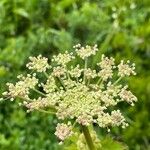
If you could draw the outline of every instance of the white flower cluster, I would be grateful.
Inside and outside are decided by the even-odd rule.
[[[107,113],[103,113],[99,115],[97,121],[99,125],[99,126],[105,128],[103,127],[116,126],[120,126],[121,124],[122,128],[124,128],[128,126],[128,123],[125,122],[125,118],[124,117],[121,113],[120,110],[115,110],[110,113],[112,114]]]
[[[75,67],[71,66],[71,70],[69,70],[69,75],[70,73],[71,77],[79,78],[80,77],[83,70],[83,69],[80,68],[79,64]]]
[[[43,89],[46,93],[50,93],[55,91],[57,88],[55,80],[53,76],[49,76],[49,77],[44,85],[42,82],[41,85],[43,88]]]
[[[102,55],[102,58],[100,63],[97,64],[99,65],[101,69],[98,73],[98,76],[102,78],[102,80],[106,81],[108,78],[112,78],[113,74],[113,69],[115,68],[114,64],[115,66],[114,60],[115,62],[114,58],[110,57],[112,58],[105,57],[105,55]]]
[[[49,69],[48,60],[48,59],[44,57],[43,58],[40,54],[38,57],[29,57],[29,58],[31,62],[29,62],[26,66],[28,69],[35,70],[38,72],[45,72],[48,67]]]
[[[125,101],[129,103],[133,106],[134,106],[134,102],[138,101],[137,100],[137,97],[132,94],[132,92],[127,90],[127,86],[126,86],[122,88],[119,94],[120,97],[122,101]]]
[[[127,61],[126,65],[123,60],[122,60],[120,64],[118,66],[118,72],[119,70],[118,74],[119,76],[124,77],[125,76],[136,75],[136,72],[134,71],[135,69],[135,64],[129,65],[130,63],[130,61]]]
[[[89,68],[85,69],[84,68],[84,73],[86,78],[88,79],[97,77],[96,70],[93,70]]]
[[[84,59],[92,55],[95,55],[98,50],[97,45],[95,45],[92,47],[88,45],[85,47],[83,47],[79,44],[78,44],[74,46],[76,52],[78,56],[79,56],[83,59]]]
[[[28,108],[27,112],[33,111],[34,110],[38,110],[39,108],[42,109],[40,108],[45,108],[49,106],[51,106],[51,104],[49,104],[50,102],[47,98],[43,98],[39,97],[38,99],[34,99],[30,102],[25,101],[24,100],[23,105],[26,106],[27,110]]]
[[[62,123],[61,124],[59,123],[58,123],[56,129],[55,135],[62,141],[63,141],[67,138],[73,134],[71,133],[73,133],[71,129],[72,127],[73,126]]]
[[[55,54],[53,57],[52,62],[55,62],[59,65],[63,65],[64,66],[68,63],[73,59],[75,58],[73,55],[73,53],[68,53],[67,51],[63,54],[61,54],[61,53],[56,56]]]
[[[115,126],[122,126],[123,129],[128,125],[125,119],[120,110],[112,110],[113,106],[117,107],[116,105],[120,102],[125,101],[133,106],[137,99],[128,89],[127,91],[127,86],[122,86],[119,82],[122,78],[126,76],[135,75],[135,64],[130,64],[129,60],[126,64],[123,60],[119,65],[115,64],[114,58],[109,58],[102,55],[101,61],[96,65],[98,65],[97,70],[93,70],[88,67],[88,57],[96,54],[96,51],[98,51],[97,46],[92,47],[90,46],[83,47],[79,44],[75,46],[76,50],[75,54],[67,52],[63,54],[59,54],[53,57],[53,62],[56,62],[56,65],[52,67],[50,75],[46,73],[46,69],[48,69],[50,65],[47,63],[48,59],[41,56],[29,58],[32,61],[27,64],[27,67],[35,71],[43,73],[47,77],[46,81],[41,81],[36,78],[35,74],[31,75],[27,75],[27,77],[20,76],[18,81],[15,85],[10,83],[8,85],[9,91],[4,93],[4,95],[12,98],[19,97],[23,98],[24,100],[22,104],[27,107],[28,111],[39,110],[43,110],[43,112],[45,108],[53,108],[54,112],[58,118],[58,119],[63,120],[70,119],[83,126],[87,126],[93,123],[97,123],[100,127],[109,129]],[[63,123],[57,125],[55,134],[59,137],[60,140],[63,140],[72,134],[72,130],[71,126]],[[83,69],[78,63],[75,67],[73,66],[69,67],[68,63],[75,59],[76,54],[79,56],[81,59],[85,59],[85,65]],[[29,93],[33,91],[38,93],[40,97],[36,99],[31,97],[33,96]],[[40,86],[40,89],[35,88],[36,84]],[[118,78],[115,82],[113,75],[116,79],[117,74]]]
[[[11,97],[11,101],[12,100],[17,97],[26,98],[28,98],[29,93],[29,89],[31,89],[35,87],[38,82],[38,79],[36,79],[35,74],[32,76],[29,74],[25,77],[21,75],[17,77],[21,80],[19,81],[15,84],[9,83],[7,83],[7,85],[9,89],[9,91],[7,92],[2,93],[4,94],[2,95],[7,96]]]
[[[58,67],[53,67],[53,70],[52,75],[56,77],[60,77],[65,75],[66,71],[66,69],[65,68],[61,66],[56,66]]]

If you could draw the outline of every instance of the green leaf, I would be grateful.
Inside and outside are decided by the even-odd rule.
[[[14,9],[14,13],[26,18],[29,18],[29,15],[25,9],[21,8],[16,8],[18,9]]]
[[[128,150],[128,147],[122,143],[114,140],[110,137],[106,137],[106,138],[101,140],[102,150]]]

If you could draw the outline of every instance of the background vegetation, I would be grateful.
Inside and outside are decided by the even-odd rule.
[[[130,87],[139,100],[134,107],[130,108],[122,105],[120,106],[129,118],[130,125],[126,130],[114,129],[112,133],[107,136],[109,136],[128,145],[130,150],[146,150],[150,149],[150,118],[149,114],[150,102],[150,17],[150,0],[94,0],[38,0],[1,0],[0,3],[0,93],[4,92],[6,82],[14,82],[16,79],[16,75],[27,71],[26,70],[25,65],[30,55],[35,56],[39,54],[51,58],[52,55],[56,53],[71,49],[74,44],[80,43],[84,45],[87,44],[98,44],[99,50],[98,54],[94,59],[93,68],[96,62],[100,59],[100,54],[104,53],[110,56],[114,56],[118,61],[122,59],[129,59],[136,63],[138,75],[128,80]],[[59,150],[56,137],[53,135],[57,121],[55,117],[35,112],[28,114],[16,104],[9,102],[11,101],[0,102],[0,150]],[[96,129],[102,139],[106,132],[100,129]],[[111,149],[109,146],[105,149]]]

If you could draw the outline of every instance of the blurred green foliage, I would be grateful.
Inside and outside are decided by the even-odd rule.
[[[18,74],[26,72],[25,64],[27,61],[29,56],[41,54],[44,56],[51,58],[53,54],[67,50],[70,50],[73,45],[77,43],[86,44],[93,44],[97,43],[99,47],[99,51],[97,56],[93,58],[93,64],[90,64],[94,67],[99,60],[102,53],[115,57],[117,61],[124,59],[129,59],[136,63],[138,75],[128,80],[130,87],[139,100],[137,104],[132,108],[121,106],[131,125],[126,130],[114,129],[111,135],[113,138],[128,145],[130,150],[146,150],[150,149],[150,100],[150,18],[150,0],[103,0],[51,0],[1,0],[0,3],[0,94],[6,89],[5,82],[15,82],[17,73]],[[35,112],[27,115],[24,110],[11,102],[6,101],[0,103],[0,150],[48,150],[61,149],[58,145],[55,136],[53,135],[57,121],[55,117],[49,116]],[[98,128],[97,131],[102,138],[106,133],[106,132]],[[108,143],[108,141],[104,141],[103,144]],[[104,149],[113,149],[108,147]]]

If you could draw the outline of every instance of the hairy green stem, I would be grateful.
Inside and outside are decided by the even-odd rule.
[[[93,141],[88,128],[87,126],[81,126],[82,128],[83,133],[87,144],[89,148],[89,150],[96,150],[95,146],[94,145]]]

